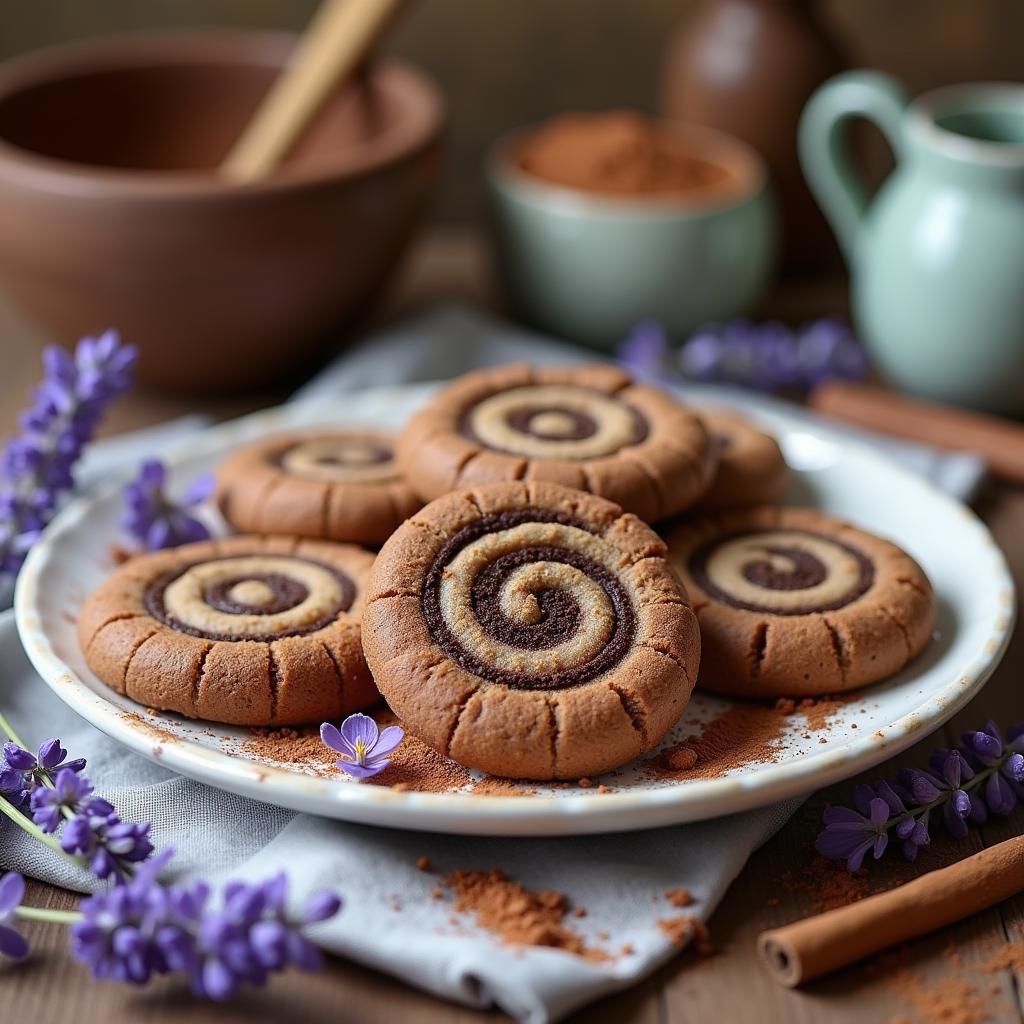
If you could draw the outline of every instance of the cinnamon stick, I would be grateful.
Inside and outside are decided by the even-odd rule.
[[[1024,835],[1004,842],[943,869],[935,870],[899,887],[785,927],[764,932],[758,938],[758,952],[778,981],[791,988],[853,963],[893,945],[924,935],[988,908],[1024,890]]]
[[[1024,425],[1000,417],[973,412],[938,403],[913,399],[879,387],[842,381],[828,381],[818,386],[809,397],[809,405],[816,410],[839,419],[879,432],[953,450],[970,450],[979,454],[994,473],[1016,482],[1024,482]]]

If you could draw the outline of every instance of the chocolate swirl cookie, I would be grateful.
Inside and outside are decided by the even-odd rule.
[[[774,438],[758,429],[739,415],[716,410],[702,410],[700,414],[717,453],[717,467],[711,485],[694,506],[694,511],[708,512],[747,507],[778,502],[785,492],[789,481],[788,468],[778,444]]]
[[[231,454],[219,467],[217,498],[223,516],[240,532],[284,534],[376,545],[384,541],[402,521],[423,505],[402,476],[394,457],[394,438],[380,432],[323,428],[274,435],[244,447]]]
[[[811,509],[761,507],[708,518],[679,527],[669,538],[669,556],[689,589],[700,625],[703,647],[699,686],[723,693],[755,697],[808,696],[840,692],[876,682],[898,671],[922,650],[932,633],[936,605],[927,577],[911,557],[891,543]]]
[[[667,517],[691,505],[710,484],[715,456],[699,418],[662,391],[635,383],[626,373],[614,367],[598,364],[564,368],[537,368],[518,364],[466,374],[443,390],[411,420],[398,439],[398,459],[409,482],[427,500],[458,488],[499,481],[539,480],[557,483],[609,498],[650,523]]]
[[[242,536],[186,545],[172,550],[139,556],[125,563],[89,597],[77,621],[79,641],[90,667],[107,685],[144,705],[211,721],[261,726],[323,721],[369,706],[379,698],[362,654],[359,623],[364,586],[374,556],[358,547],[291,538]]]
[[[363,620],[363,646],[378,686],[406,728],[439,751],[464,764],[500,775],[533,779],[576,778],[617,767],[659,742],[687,704],[698,667],[700,643],[696,622],[683,591],[665,559],[665,545],[646,525],[611,502],[554,484],[515,482],[457,492],[436,500],[404,524],[383,547],[371,574]]]

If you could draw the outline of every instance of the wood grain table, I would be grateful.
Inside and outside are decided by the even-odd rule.
[[[1006,941],[1024,942],[1024,898],[1020,897],[889,955],[847,970],[796,993],[781,989],[763,970],[753,954],[758,931],[802,917],[815,910],[815,898],[804,881],[812,876],[813,842],[826,802],[848,802],[853,780],[815,795],[780,833],[749,860],[710,922],[718,954],[699,961],[684,953],[636,987],[579,1011],[571,1020],[591,1024],[681,1024],[708,1021],[736,1024],[839,1024],[937,1020],[973,1024],[970,1016],[939,1018],[911,998],[912,989],[972,993],[994,1022],[1024,1023],[1024,971],[977,969]],[[52,1024],[189,1024],[329,1021],[350,1024],[466,1024],[507,1019],[499,1012],[478,1013],[431,998],[391,978],[335,958],[319,976],[287,975],[262,992],[247,993],[229,1005],[213,1007],[194,1001],[177,982],[161,982],[142,992],[92,981],[69,956],[63,929],[33,924],[26,929],[35,952],[28,964],[0,969],[0,1020]],[[471,235],[451,233],[429,235],[413,254],[386,308],[386,317],[400,316],[426,301],[450,296],[494,305],[480,246]],[[1002,664],[981,695],[939,734],[923,741],[887,767],[923,762],[933,746],[954,742],[961,731],[991,719],[1003,723],[1024,720],[1024,639],[1019,629]],[[26,390],[38,374],[40,333],[0,300],[0,344],[3,350],[4,382],[0,399],[0,433],[12,430]],[[880,889],[1023,831],[1024,815],[1019,809],[1010,819],[993,821],[957,845],[936,829],[936,839],[913,868],[896,858],[872,866],[867,884]],[[271,393],[228,400],[193,401],[137,395],[121,402],[107,429],[115,431],[196,410],[221,418],[277,401],[280,396]],[[1018,587],[1024,579],[1024,491],[992,482],[975,505],[1007,553]],[[842,308],[842,282],[782,288],[769,304],[770,311],[791,318],[810,317]],[[75,896],[49,886],[30,884],[29,902],[60,908],[73,907]]]

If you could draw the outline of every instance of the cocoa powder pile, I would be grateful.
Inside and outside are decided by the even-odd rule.
[[[650,196],[680,195],[722,186],[732,179],[729,171],[696,155],[669,130],[650,119],[628,111],[613,111],[599,114],[569,114],[549,121],[529,137],[518,154],[519,167],[529,174],[555,184],[591,192],[615,195]]]
[[[447,876],[444,883],[455,895],[455,911],[473,914],[480,926],[495,933],[503,942],[514,945],[542,946],[556,948],[593,960],[604,960],[608,955],[600,950],[587,948],[581,936],[562,923],[570,909],[565,894],[550,890],[531,891],[511,880],[499,868],[488,871],[456,870]]]

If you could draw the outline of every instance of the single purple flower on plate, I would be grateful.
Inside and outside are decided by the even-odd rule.
[[[46,833],[52,833],[58,829],[65,811],[73,815],[81,813],[85,800],[93,793],[93,787],[88,778],[67,768],[62,768],[57,774],[52,787],[39,786],[31,794],[30,803],[33,821]]]
[[[140,541],[146,550],[158,550],[208,538],[211,533],[204,523],[191,514],[191,510],[209,498],[214,488],[213,476],[205,475],[192,482],[177,502],[166,494],[167,468],[159,459],[143,461],[137,477],[124,488],[125,514],[121,524],[129,533]]]
[[[320,735],[324,744],[341,755],[341,759],[336,762],[339,769],[356,778],[372,777],[387,768],[390,763],[389,755],[398,747],[404,737],[404,732],[400,726],[390,726],[380,731],[375,721],[367,715],[357,713],[347,717],[342,723],[340,730],[329,722],[321,724]]]
[[[0,954],[15,959],[20,959],[26,956],[29,948],[26,939],[9,923],[14,919],[15,913],[24,896],[24,880],[20,874],[10,872],[0,877]]]

